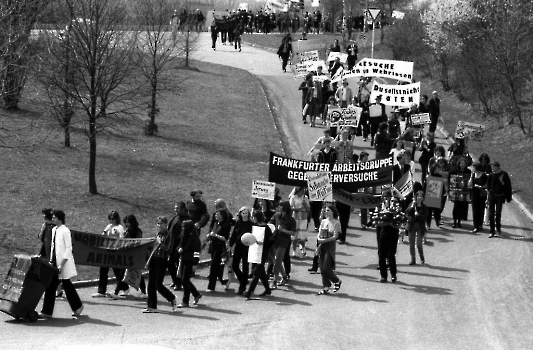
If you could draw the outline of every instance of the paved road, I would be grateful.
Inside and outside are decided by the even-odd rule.
[[[129,344],[142,344],[143,349],[162,347],[181,349],[313,349],[321,348],[360,349],[530,349],[533,341],[531,270],[533,240],[529,220],[511,205],[505,206],[502,238],[488,239],[486,234],[474,235],[465,230],[452,229],[450,225],[451,215],[449,202],[444,214],[446,224],[443,229],[429,231],[429,244],[424,247],[428,265],[409,266],[408,244],[399,244],[397,257],[399,273],[397,283],[377,284],[378,277],[375,231],[360,230],[358,215],[352,214],[346,245],[338,247],[338,272],[344,284],[337,295],[316,296],[321,284],[319,275],[307,274],[310,258],[295,262],[291,286],[277,291],[267,300],[245,301],[231,292],[219,292],[204,296],[199,307],[171,314],[169,304],[160,300],[160,314],[141,314],[144,303],[131,297],[119,301],[91,299],[94,288],[81,288],[79,292],[86,305],[86,315],[76,320],[70,320],[68,304],[63,301],[58,302],[54,319],[35,323],[14,322],[6,315],[0,313],[2,341],[0,349],[60,349],[83,349],[97,343],[100,349],[134,349]],[[302,157],[321,134],[321,129],[303,125],[299,114],[300,98],[298,84],[289,73],[282,73],[276,54],[245,46],[240,54],[228,46],[220,46],[213,53],[205,36],[196,58],[206,61],[239,67],[250,71],[262,82],[272,107],[281,119],[278,123],[283,134],[288,137],[287,152],[294,157]],[[207,283],[206,279],[196,279],[195,284],[204,290]],[[356,147],[369,150],[369,144],[358,140]]]

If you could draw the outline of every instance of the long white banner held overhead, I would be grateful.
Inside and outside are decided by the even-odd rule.
[[[380,77],[394,79],[408,82],[412,82],[413,72],[413,62],[390,60],[386,60],[369,58],[365,58],[360,61],[349,71],[344,71],[344,77],[348,78],[351,77]]]
[[[409,107],[413,103],[419,105],[420,99],[420,83],[409,84],[405,85],[386,85],[375,82],[371,92],[370,100],[375,100],[376,97],[380,95],[382,96],[381,103],[386,105],[397,106],[405,106]]]

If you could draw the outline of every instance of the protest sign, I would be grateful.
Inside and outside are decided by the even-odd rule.
[[[324,60],[326,55],[327,40],[319,39],[308,39],[310,40],[294,41],[292,43],[292,62],[297,62],[301,60],[302,53],[311,51],[318,50],[319,56]]]
[[[319,51],[317,50],[312,50],[314,51],[309,51],[301,53],[300,56],[301,63],[304,63],[310,61],[319,61]]]
[[[471,202],[471,188],[468,187],[468,182],[471,174],[450,174],[450,178],[448,196],[449,200],[453,202],[456,201]]]
[[[413,190],[412,176],[410,171],[407,171],[394,185],[394,186],[400,193],[404,198],[408,196]]]
[[[334,164],[331,169],[329,163],[324,163],[312,162],[284,157],[271,152],[269,164],[269,181],[292,186],[307,186],[307,177],[306,172],[312,171],[325,172],[331,172],[332,189],[341,189],[354,192],[359,188],[364,187],[371,187],[384,185],[392,183],[392,174],[393,164],[392,157],[354,164]]]
[[[132,287],[136,290],[139,290],[140,285],[142,276],[142,274],[141,270],[135,269],[126,269],[124,275],[123,282],[127,283],[128,285]]]
[[[335,60],[338,56],[341,63],[345,64],[348,56],[347,53],[334,52],[330,52],[326,61],[326,62],[330,62]]]
[[[381,200],[381,195],[376,195],[364,193],[353,193],[339,189],[333,189],[333,199],[344,204],[349,205],[354,208],[374,208],[378,206]]]
[[[485,129],[486,129],[485,125],[473,123],[462,121],[458,121],[455,133],[455,138],[463,138],[467,137],[471,140],[476,141],[481,141],[483,137]]]
[[[275,183],[271,182],[253,180],[252,189],[252,197],[255,198],[265,199],[270,200],[274,200],[275,196]]]
[[[390,85],[380,84],[376,82],[372,88],[370,100],[375,100],[376,97],[380,95],[382,96],[381,101],[382,104],[396,106],[409,106],[413,103],[418,105],[420,101],[420,83],[409,84],[403,85]]]
[[[30,256],[20,255],[15,255],[14,259],[11,264],[11,266],[0,288],[0,299],[6,300],[14,302],[18,302],[21,295],[25,279],[32,264]]]
[[[441,209],[442,205],[442,199],[444,188],[444,180],[442,177],[428,176],[427,175],[426,182],[427,183],[426,188],[424,202],[428,207],[437,208]]]
[[[307,62],[305,63],[297,63],[292,65],[291,67],[295,75],[294,76],[295,80],[297,78],[305,78],[309,71],[308,70],[308,66]]]
[[[357,106],[349,105],[348,107],[342,108],[338,106],[334,106],[328,107],[328,114],[330,122],[329,126],[344,126],[344,125],[356,127],[359,125],[359,122],[362,111],[362,108]]]
[[[418,125],[429,124],[432,122],[431,121],[429,113],[422,113],[420,114],[415,114],[411,115],[411,125]]]
[[[152,247],[155,243],[155,239],[151,238],[129,239],[125,238],[115,238],[98,234],[94,234],[71,230],[73,251],[76,264],[94,266],[101,266],[125,269],[144,269],[147,260],[150,255]]]
[[[332,187],[330,179],[330,172],[307,172],[307,183],[309,194],[309,201],[332,201]]]
[[[413,62],[390,60],[386,60],[369,58],[365,58],[360,61],[349,71],[344,72],[344,77],[350,77],[354,76],[363,77],[379,77],[386,78],[408,82],[412,82],[413,70]]]

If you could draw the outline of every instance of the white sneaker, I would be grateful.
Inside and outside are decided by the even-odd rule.
[[[110,294],[108,293],[96,293],[91,295],[93,296],[91,297],[96,298],[109,298],[110,296]]]
[[[147,299],[148,297],[149,296],[145,293],[143,293],[141,292],[137,297],[137,299]]]
[[[129,295],[130,291],[129,287],[127,290],[124,290],[119,292],[119,296],[123,297],[127,297],[125,296]]]

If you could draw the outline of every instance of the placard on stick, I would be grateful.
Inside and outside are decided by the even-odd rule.
[[[252,191],[251,197],[256,198],[271,200],[274,200],[275,196],[275,183],[273,182],[261,181],[257,180],[253,180]]]

